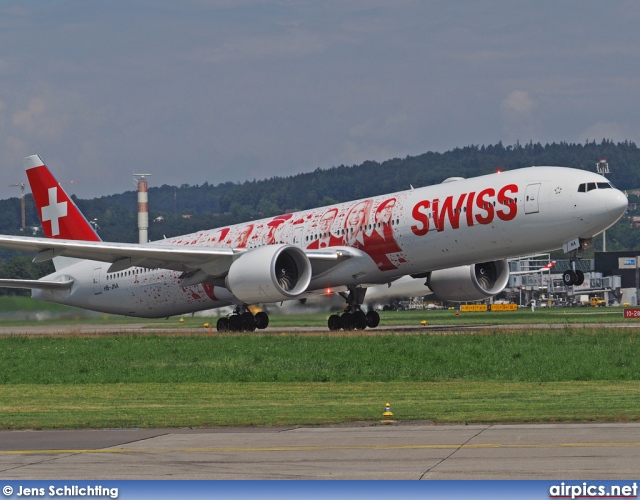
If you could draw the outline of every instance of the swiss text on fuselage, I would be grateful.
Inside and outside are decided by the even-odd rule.
[[[493,222],[496,216],[503,221],[511,221],[517,214],[517,205],[515,196],[518,192],[518,186],[514,184],[508,184],[498,190],[496,196],[496,189],[491,187],[475,192],[464,193],[456,197],[452,195],[441,200],[437,198],[432,200],[422,200],[415,204],[412,211],[412,217],[417,223],[411,226],[412,232],[418,236],[424,236],[430,231],[431,220],[435,229],[439,232],[445,230],[445,221],[448,220],[452,229],[458,229],[462,223],[469,227],[479,224],[489,224]]]

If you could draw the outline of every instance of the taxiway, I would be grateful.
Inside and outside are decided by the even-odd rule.
[[[4,479],[406,479],[627,479],[637,477],[640,466],[640,423],[591,423],[492,425],[431,425],[427,423],[371,424],[329,427],[184,429],[140,429],[33,431],[0,431],[0,476]]]

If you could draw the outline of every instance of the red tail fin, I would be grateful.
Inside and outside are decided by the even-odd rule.
[[[74,203],[62,188],[38,155],[33,155],[24,159],[24,164],[45,236],[49,238],[94,241],[101,241],[100,238]]]

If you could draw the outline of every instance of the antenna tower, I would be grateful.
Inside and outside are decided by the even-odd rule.
[[[596,165],[596,172],[601,175],[609,174],[610,172],[608,163],[605,158],[601,158]],[[606,253],[606,230],[602,232],[603,238],[603,242],[602,251]]]
[[[608,163],[605,158],[601,158],[597,164],[596,165],[596,172],[601,175],[608,174],[610,173],[609,167]]]

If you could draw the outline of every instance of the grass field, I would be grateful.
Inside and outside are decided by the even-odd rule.
[[[335,382],[342,383],[391,382],[500,381],[536,382],[640,380],[640,335],[638,330],[599,330],[565,329],[561,330],[493,333],[468,335],[389,334],[376,336],[282,335],[245,334],[173,336],[156,335],[142,336],[127,335],[78,337],[72,336],[14,336],[0,339],[0,384],[59,384],[216,383],[256,382],[263,383]]]
[[[640,385],[635,381],[550,382],[546,383],[514,382],[459,382],[323,383],[185,383],[95,384],[22,384],[3,386],[0,401],[0,426],[6,429],[177,427],[292,425],[316,425],[363,421],[381,421],[385,403],[390,401],[395,420],[427,420],[441,423],[484,422],[630,421],[639,419]]]
[[[327,314],[272,316],[272,334],[187,335],[179,329],[202,325],[206,318],[186,318],[182,325],[175,318],[159,323],[173,330],[171,335],[16,336],[0,337],[0,428],[72,428],[321,424],[380,420],[385,402],[391,402],[396,420],[429,420],[437,422],[494,422],[639,420],[640,412],[640,328],[582,328],[580,322],[615,323],[622,320],[622,309],[583,309],[471,313],[456,315],[451,311],[412,311],[383,314],[383,322],[450,324],[455,333],[455,324],[478,323],[533,323],[525,331],[497,332],[490,328],[484,333],[459,335],[426,333],[369,335],[278,334],[277,326],[325,323]],[[536,330],[535,323],[564,323],[564,329]],[[94,320],[110,322],[112,317],[100,317]]]

